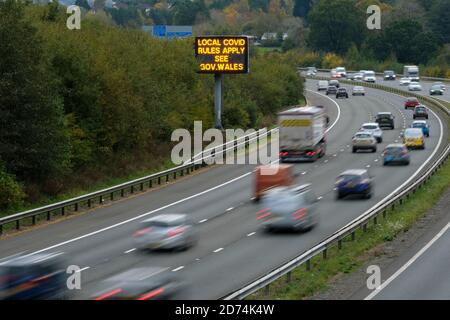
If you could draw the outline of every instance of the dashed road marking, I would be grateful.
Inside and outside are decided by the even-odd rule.
[[[223,250],[223,248],[219,248],[215,250],[212,252],[217,253]]]
[[[132,252],[136,250],[136,248],[131,248],[133,249],[130,249],[124,252],[125,253],[127,254],[128,253]]]
[[[247,237],[249,237],[255,234],[256,234],[256,232],[252,232],[248,234],[247,233]]]
[[[178,267],[172,270],[172,272],[176,272],[183,269],[184,267],[185,266],[182,266]]]

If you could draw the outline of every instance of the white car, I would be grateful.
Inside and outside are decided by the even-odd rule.
[[[378,143],[381,143],[383,140],[383,132],[378,123],[374,122],[372,123],[365,123],[361,126],[360,131],[364,131],[372,133]]]
[[[336,73],[340,75],[340,76],[345,78],[347,74],[346,71],[345,67],[337,67],[336,69]]]
[[[433,86],[436,85],[440,86],[443,91],[447,90],[446,89],[446,87],[444,83],[439,81],[440,82],[435,82],[432,84]]]
[[[421,85],[417,82],[411,82],[408,86],[408,90],[411,91],[421,91],[422,89]]]
[[[400,86],[407,86],[411,83],[411,79],[407,77],[402,77],[399,81]]]
[[[372,83],[376,82],[376,76],[374,71],[365,71],[363,78],[363,81],[368,82],[372,82]]]
[[[353,96],[358,95],[366,96],[365,95],[365,91],[364,87],[360,86],[354,86],[352,90],[352,94]]]

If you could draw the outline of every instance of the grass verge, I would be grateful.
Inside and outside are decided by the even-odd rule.
[[[269,292],[262,289],[247,297],[248,300],[295,300],[307,298],[327,288],[330,281],[343,274],[350,273],[356,270],[371,258],[367,253],[383,243],[391,241],[400,233],[405,232],[437,202],[445,191],[450,187],[450,161],[447,161],[437,174],[433,175],[427,184],[417,191],[413,196],[406,200],[403,204],[388,212],[386,219],[380,218],[377,225],[369,224],[366,233],[359,229],[356,233],[356,241],[351,241],[350,236],[344,240],[340,251],[335,245],[327,251],[327,259],[323,260],[322,255],[315,256],[311,262],[311,270],[307,272],[304,264],[292,272],[291,281],[287,283],[286,278],[282,277],[271,284]]]

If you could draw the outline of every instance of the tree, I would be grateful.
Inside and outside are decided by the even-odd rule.
[[[364,17],[367,15],[356,7],[353,0],[320,0],[311,10],[308,17],[310,25],[310,33],[308,39],[308,43],[315,49],[323,51],[329,51],[339,53],[345,53],[353,43],[359,46],[364,38],[365,22]]]
[[[294,8],[293,11],[293,15],[298,17],[307,18],[312,5],[313,0],[295,0]]]
[[[442,43],[450,43],[450,1],[446,0],[435,0],[435,1],[429,12],[429,23],[433,31]]]
[[[89,5],[88,1],[86,0],[76,0],[75,5],[76,5],[87,10],[89,10],[92,8]]]
[[[69,156],[68,139],[63,120],[62,102],[57,93],[56,84],[46,67],[41,39],[37,35],[35,29],[23,19],[24,9],[22,1],[10,0],[0,2],[0,57],[0,119],[0,157],[5,162],[7,171],[15,174],[22,179],[44,179],[59,174],[67,170]]]

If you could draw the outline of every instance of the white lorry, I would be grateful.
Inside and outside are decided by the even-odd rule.
[[[409,65],[408,66],[404,66],[404,71],[403,73],[404,77],[410,78],[412,82],[413,81],[419,81],[419,66]]]
[[[321,107],[308,106],[304,107],[295,107],[278,114],[279,134],[280,162],[301,161],[315,161],[319,158],[325,155],[326,149],[326,130],[328,119],[325,110]]]

